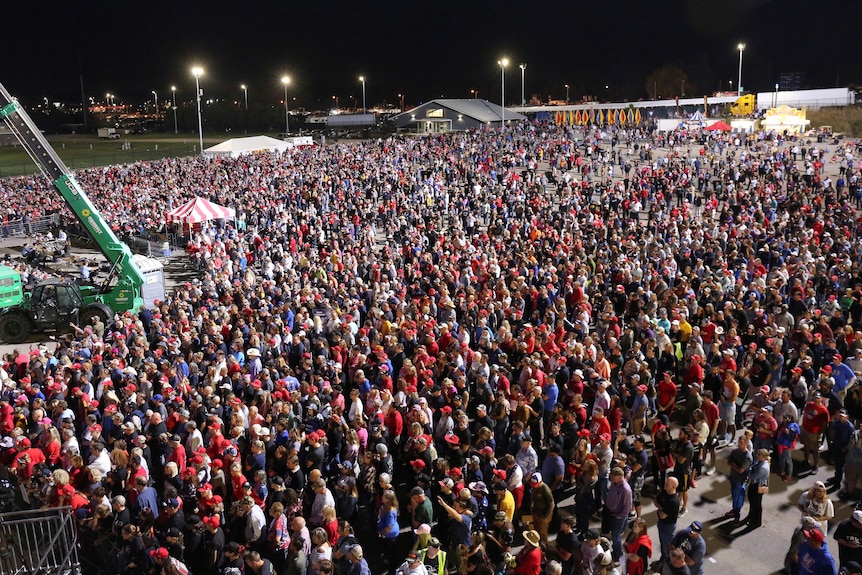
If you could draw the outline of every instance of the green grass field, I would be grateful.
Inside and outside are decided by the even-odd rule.
[[[101,140],[94,134],[86,134],[47,136],[50,143],[70,169],[126,163],[145,160],[156,160],[168,157],[185,157],[200,153],[197,134],[150,134],[122,136],[114,140]],[[36,173],[38,170],[23,148],[17,146],[0,146],[0,177],[6,177]],[[204,147],[209,147],[231,137],[230,135],[204,136]],[[125,143],[130,144],[130,149],[123,149]]]

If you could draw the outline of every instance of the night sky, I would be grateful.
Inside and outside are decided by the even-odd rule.
[[[168,98],[173,83],[181,100],[193,98],[192,64],[200,64],[207,71],[202,83],[206,97],[241,99],[240,83],[249,85],[249,100],[278,102],[283,92],[280,76],[292,76],[290,94],[299,107],[320,108],[336,94],[343,106],[362,96],[358,75],[367,75],[367,103],[397,102],[397,93],[405,93],[407,105],[438,97],[469,97],[471,88],[495,102],[500,99],[500,57],[508,56],[507,99],[514,103],[520,94],[520,62],[526,63],[526,94],[564,99],[564,84],[570,84],[572,101],[590,93],[602,99],[634,100],[646,98],[645,77],[663,65],[676,65],[688,75],[687,95],[699,95],[736,85],[739,42],[745,42],[743,86],[748,90],[771,90],[781,72],[803,72],[807,88],[862,84],[861,0],[639,0],[518,2],[382,0],[363,2],[187,1],[157,2],[11,2],[3,8],[4,59],[0,81],[21,100],[80,101],[79,63],[87,95],[102,100],[109,91],[120,101],[139,103],[151,98],[151,89]]]

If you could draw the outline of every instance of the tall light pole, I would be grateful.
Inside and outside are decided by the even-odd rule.
[[[737,87],[738,95],[741,96],[742,92],[742,76],[743,56],[743,52],[746,47],[744,43],[739,43],[737,47],[739,52],[739,58],[738,79],[738,83]]]
[[[240,86],[244,94],[244,100],[246,112],[248,109],[248,100],[247,85],[243,84]]]
[[[685,79],[681,79],[681,97],[684,97],[685,94],[684,89]]]
[[[286,121],[285,133],[289,135],[289,116],[288,93],[288,86],[291,80],[289,76],[282,76],[281,81],[284,86],[284,92],[285,114],[285,123]]]
[[[158,116],[159,109],[158,104],[158,96],[157,91],[153,90],[152,93],[154,96],[154,103],[156,116]]]
[[[192,67],[192,73],[195,78],[196,90],[197,112],[198,116],[199,134],[200,153],[203,154],[202,122],[201,101],[201,97],[202,93],[200,87],[199,80],[205,71],[200,67]]]
[[[400,111],[403,112],[404,112],[404,102],[405,94],[401,93],[398,94],[398,95],[400,103]]]
[[[363,109],[363,113],[365,113],[367,109],[366,106],[366,77],[364,76],[359,76],[359,78],[358,78],[362,85],[362,97]]]
[[[505,121],[505,69],[509,62],[508,58],[503,58],[497,62],[501,69],[501,129],[504,125]]]
[[[527,67],[527,63],[523,63],[519,65],[521,72],[521,104],[523,107],[526,103],[525,98],[525,71]]]
[[[567,105],[569,102],[569,95],[570,85],[566,84],[565,83],[566,95],[565,101]]]
[[[171,86],[172,96],[172,101],[173,105],[172,107],[174,114],[175,134],[178,134],[177,112],[176,97],[176,86]]]
[[[106,104],[112,106],[113,106],[113,100],[114,96],[112,94],[108,93],[106,95]]]

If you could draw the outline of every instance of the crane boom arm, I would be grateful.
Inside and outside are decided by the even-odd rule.
[[[142,287],[145,282],[144,276],[133,261],[131,249],[120,240],[106,222],[99,211],[72,175],[70,171],[18,101],[0,83],[0,117],[12,132],[31,158],[60,194],[111,264],[117,282],[112,291],[109,303],[116,309],[129,309],[137,311],[141,305]]]

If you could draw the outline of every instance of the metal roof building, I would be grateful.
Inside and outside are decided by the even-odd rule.
[[[412,109],[397,115],[392,118],[398,128],[424,133],[440,133],[466,130],[481,126],[500,126],[502,119],[507,123],[525,120],[525,116],[507,109],[483,99],[437,99],[422,104]]]

